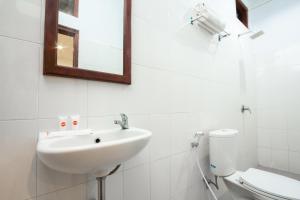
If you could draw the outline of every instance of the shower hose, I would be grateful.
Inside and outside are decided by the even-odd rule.
[[[200,147],[199,148],[200,144],[197,148],[196,152],[195,150],[196,156],[196,163],[202,177],[206,185],[210,192],[213,197],[214,200],[218,200],[217,196],[216,195],[212,189],[206,178],[202,169],[201,166],[199,159]]]

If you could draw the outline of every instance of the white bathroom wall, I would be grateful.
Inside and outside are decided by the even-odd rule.
[[[258,146],[259,164],[265,166],[300,174],[300,150],[299,146],[300,142],[300,106],[299,102],[300,92],[299,88],[300,82],[300,59],[299,55],[300,49],[300,42],[299,37],[300,33],[300,29],[297,23],[300,19],[300,2],[296,0],[284,1],[274,0],[269,3],[251,11],[251,17],[252,27],[256,29],[264,29],[265,35],[253,41],[254,51],[258,66],[257,77],[257,81],[258,131]]]
[[[243,3],[247,6],[248,10],[256,9],[257,8],[264,5],[265,4],[270,2],[271,1],[273,0],[242,0]]]
[[[235,17],[235,9],[234,0],[224,2],[213,0],[207,2],[228,22],[228,30],[233,34],[219,43],[205,31],[188,24],[189,17],[188,12],[194,3],[193,1],[172,0],[133,0],[132,33],[132,72],[133,78],[131,86],[92,81],[44,76],[42,74],[43,48],[44,0],[1,0],[0,5],[0,148],[0,199],[13,200],[88,200],[96,199],[96,182],[93,176],[63,174],[49,169],[38,160],[35,150],[39,131],[57,129],[57,115],[81,114],[81,128],[105,129],[115,127],[112,120],[119,118],[118,113],[123,112],[128,113],[130,125],[152,130],[153,137],[149,145],[139,155],[122,165],[122,169],[107,179],[107,190],[108,200],[179,200],[208,199],[199,174],[194,165],[195,156],[188,145],[195,130],[208,130],[222,128],[235,128],[240,130],[239,137],[240,144],[239,159],[239,168],[243,169],[256,165],[256,137],[254,115],[241,116],[240,107],[243,102],[253,107],[255,99],[253,95],[254,78],[251,73],[254,69],[249,63],[249,58],[243,58],[247,51],[248,42],[237,41],[236,33],[246,30]],[[207,166],[208,143],[207,138],[200,143],[200,156],[203,166]]]

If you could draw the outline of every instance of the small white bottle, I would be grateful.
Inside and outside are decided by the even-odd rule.
[[[67,128],[67,117],[65,116],[61,116],[57,117],[59,118],[59,130],[61,131],[65,131]]]
[[[75,115],[71,116],[71,124],[72,130],[78,130],[79,129],[80,121],[80,115]]]

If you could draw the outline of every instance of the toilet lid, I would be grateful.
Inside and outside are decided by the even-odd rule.
[[[276,174],[256,169],[252,168],[249,168],[245,173],[241,174],[240,178],[243,185],[250,187],[255,190],[274,196],[281,198],[293,200],[300,200],[300,181]]]

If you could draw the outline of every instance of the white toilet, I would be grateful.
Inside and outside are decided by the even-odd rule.
[[[257,169],[251,168],[244,172],[240,171],[236,171],[237,151],[238,153],[237,142],[237,137],[238,131],[230,129],[223,129],[210,132],[209,138],[210,146],[210,168],[212,173],[223,178],[225,183],[234,199],[248,199],[271,200],[300,200],[300,181],[295,180],[287,177],[272,173]]]

